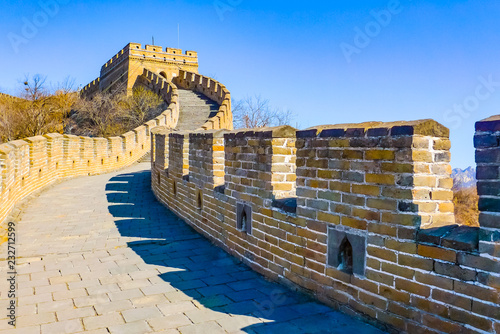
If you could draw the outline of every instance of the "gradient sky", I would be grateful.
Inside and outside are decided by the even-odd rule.
[[[180,25],[180,48],[199,51],[200,73],[214,77],[226,85],[235,99],[256,95],[269,99],[273,106],[291,110],[297,115],[295,120],[300,128],[323,124],[353,123],[368,121],[390,121],[432,118],[451,129],[453,168],[463,168],[474,165],[473,135],[475,121],[500,113],[500,2],[487,0],[460,1],[301,1],[221,0],[171,1],[44,0],[3,2],[0,29],[1,64],[0,91],[17,94],[24,75],[43,74],[54,84],[69,76],[82,86],[99,76],[101,66],[129,42],[150,44],[153,35],[156,45],[178,47],[177,26]],[[33,23],[37,31],[28,30]]]

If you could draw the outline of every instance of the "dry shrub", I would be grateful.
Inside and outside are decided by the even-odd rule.
[[[455,212],[456,220],[457,224],[471,226],[479,226],[478,196],[476,187],[472,187],[468,188],[464,188],[460,189],[454,191],[454,197],[453,201],[455,206]]]
[[[62,134],[68,121],[71,108],[77,98],[77,94],[70,88],[71,84],[62,84],[54,89],[47,88],[45,84],[46,79],[36,74],[33,78],[26,78],[23,84],[24,88],[20,98],[9,96],[0,96],[0,143],[53,132]]]

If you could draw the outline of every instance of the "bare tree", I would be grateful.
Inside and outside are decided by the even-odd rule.
[[[264,99],[259,96],[249,97],[242,100],[236,101],[232,101],[233,122],[235,128],[254,128],[275,126],[284,125],[290,125],[294,117],[293,113],[289,110],[283,110],[270,107],[269,100]]]
[[[45,98],[49,95],[45,84],[47,78],[37,74],[30,78],[27,74],[23,83],[24,87],[24,91],[21,95],[23,98],[29,101],[36,101]]]
[[[72,120],[75,122],[76,126],[73,133],[80,135],[104,137],[118,135],[124,132],[126,126],[123,121],[126,117],[124,109],[122,105],[125,101],[126,97],[122,94],[112,94],[100,92],[93,95],[92,99],[84,99],[80,98],[75,105],[75,111],[72,116]]]
[[[23,136],[33,136],[40,135],[51,132],[63,132],[66,122],[72,106],[76,99],[76,94],[68,81],[58,86],[62,88],[56,88],[54,92],[50,91],[46,86],[46,78],[35,74],[32,78],[26,77],[24,83],[24,91],[22,95],[23,99],[19,104],[20,110],[20,118],[25,128]]]
[[[58,89],[54,92],[48,89],[46,83],[46,78],[38,75],[32,77],[26,76],[22,83],[23,88],[19,98],[4,96],[0,99],[0,140],[7,141],[54,132],[62,133],[68,118],[71,108],[76,98],[76,94],[68,85],[63,89]]]
[[[127,110],[127,117],[130,123],[131,128],[141,125],[150,119],[152,119],[160,114],[164,105],[162,99],[155,93],[142,87],[134,88],[133,94],[124,101],[124,106]]]

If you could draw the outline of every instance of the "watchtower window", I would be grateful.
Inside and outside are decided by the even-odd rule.
[[[348,237],[345,237],[341,244],[339,252],[339,258],[338,260],[340,264],[339,269],[349,274],[353,274],[353,249],[351,244],[347,238]]]

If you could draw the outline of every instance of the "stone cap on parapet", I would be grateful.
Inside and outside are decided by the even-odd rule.
[[[151,129],[151,133],[157,135],[167,135],[174,131],[173,130],[173,129],[166,126],[156,126]]]
[[[184,137],[189,136],[192,131],[182,131],[174,130],[169,133],[170,137],[175,138],[186,138]]]
[[[449,129],[437,122],[431,119],[423,119],[425,120],[388,122],[374,122],[352,123],[333,125],[323,125],[309,128],[305,130],[297,131],[297,138],[333,137],[335,138],[344,137],[366,137],[405,136],[420,135],[438,137],[449,137]]]
[[[417,240],[420,243],[426,243],[438,246],[440,246],[457,250],[470,251],[477,250],[479,239],[479,227],[463,226],[465,225],[460,226],[455,224],[446,226],[428,229],[422,229],[418,231]]]
[[[500,131],[500,115],[496,115],[491,117],[490,117],[480,121],[476,122],[475,127],[476,131],[493,132]]]
[[[0,154],[4,154],[6,155],[13,151],[16,148],[11,145],[11,142],[8,143],[10,144],[5,143],[0,145]]]
[[[23,140],[29,143],[46,142],[47,140],[48,139],[41,135],[37,135],[39,136],[36,136],[25,138]]]
[[[267,138],[296,138],[297,129],[287,125],[282,126],[272,127],[267,127],[247,129],[240,129],[231,131],[225,134],[223,138],[229,139],[250,137]]]
[[[14,148],[19,148],[30,144],[26,141],[27,140],[19,139],[17,140],[11,141],[5,144],[5,145],[9,145]]]
[[[45,134],[42,136],[48,139],[60,139],[64,137],[62,134],[56,133],[48,133],[50,134]]]

